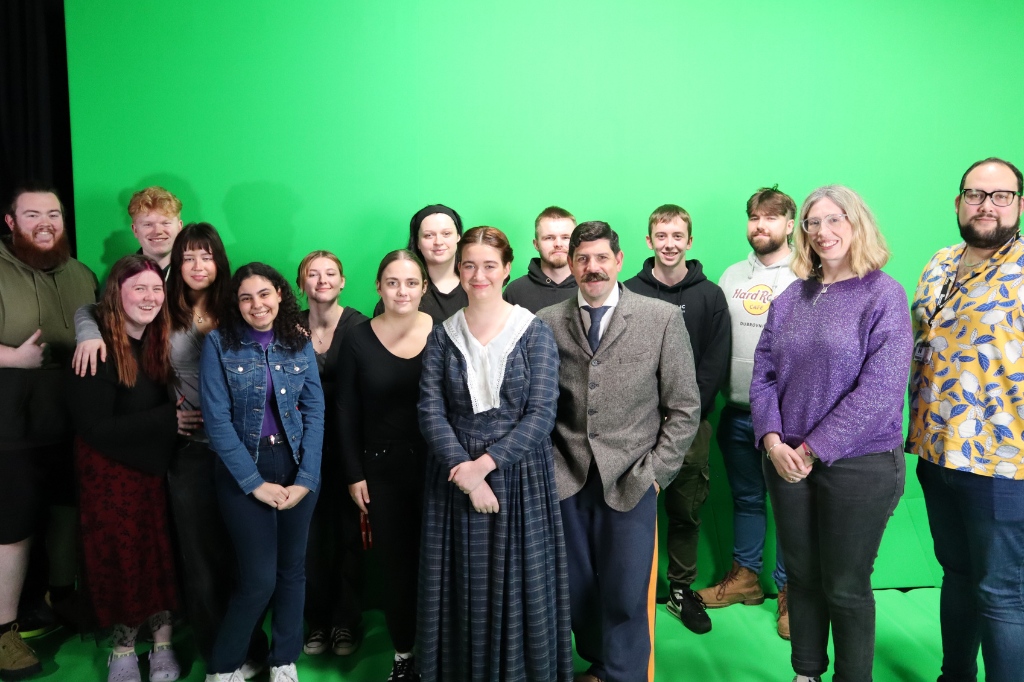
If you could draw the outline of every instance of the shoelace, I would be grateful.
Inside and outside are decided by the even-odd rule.
[[[716,598],[720,600],[723,598],[729,584],[738,580],[739,568],[737,568],[729,571],[719,584],[716,590]]]
[[[391,680],[401,680],[407,678],[413,671],[413,660],[411,657],[406,659],[395,659],[392,672],[388,679]]]
[[[676,589],[672,591],[672,595],[677,604],[681,604],[686,597],[686,593],[689,592],[690,597],[699,604],[701,608],[706,610],[706,605],[701,595],[697,591],[689,590]]]

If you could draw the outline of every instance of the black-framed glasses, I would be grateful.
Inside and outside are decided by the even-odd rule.
[[[992,204],[998,207],[1005,207],[1010,206],[1021,193],[1008,190],[998,190],[990,192],[974,189],[963,189],[960,193],[964,201],[970,205],[980,205],[984,203],[987,198],[991,198]]]
[[[827,225],[830,229],[834,229],[847,218],[847,214],[832,214],[819,218],[806,219],[800,221],[801,228],[806,232],[810,234],[817,233],[821,228],[822,224]]]

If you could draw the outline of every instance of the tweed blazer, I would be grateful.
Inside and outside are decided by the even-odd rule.
[[[596,353],[592,353],[586,337],[576,297],[543,309],[536,314],[552,328],[560,356],[559,391],[556,425],[552,435],[556,479],[560,500],[573,496],[584,486],[592,460],[596,463],[603,485],[605,502],[620,512],[632,509],[656,480],[663,489],[675,478],[699,426],[701,408],[692,351],[682,314],[677,306],[633,293],[620,285],[620,297]]]

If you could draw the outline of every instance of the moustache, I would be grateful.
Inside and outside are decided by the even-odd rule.
[[[584,276],[582,281],[586,283],[587,282],[593,282],[608,281],[610,277],[606,274],[601,272],[592,272],[594,273],[589,273]]]

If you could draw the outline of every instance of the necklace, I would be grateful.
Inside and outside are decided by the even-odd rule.
[[[324,340],[321,334],[315,329],[312,330],[320,344],[322,347],[325,343]]]
[[[195,319],[197,323],[202,324],[205,322],[205,315],[208,313],[201,312],[197,309],[193,307],[193,312]]]
[[[831,285],[835,283],[835,281],[827,284],[823,282],[820,290],[813,302],[811,306],[816,306],[817,303],[822,296],[827,293],[828,289]]]

